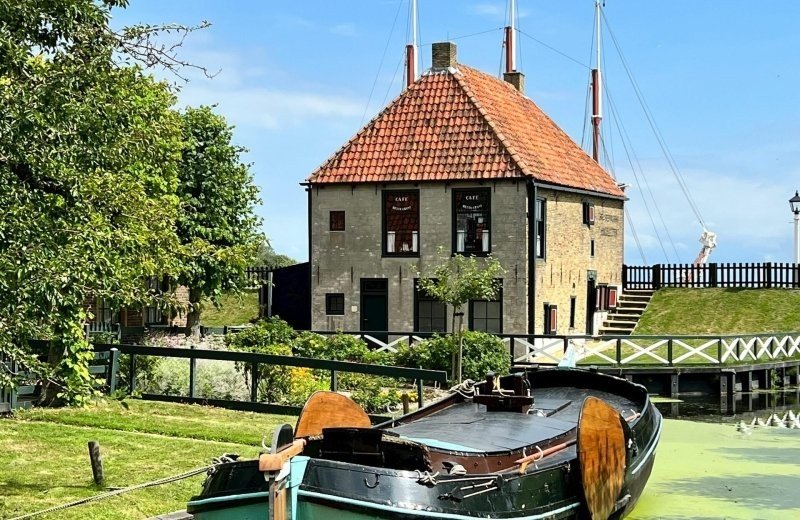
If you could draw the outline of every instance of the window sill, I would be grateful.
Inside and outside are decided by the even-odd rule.
[[[382,252],[382,258],[420,258],[420,252],[408,253],[390,253]]]

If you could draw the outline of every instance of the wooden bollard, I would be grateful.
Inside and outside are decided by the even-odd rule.
[[[104,482],[104,473],[102,459],[99,442],[97,441],[89,441],[88,444],[89,453],[94,481],[98,486]]]
[[[410,398],[408,394],[409,393],[403,393],[401,396],[402,405],[403,413],[404,415],[409,413],[410,409],[410,403],[409,405]]]

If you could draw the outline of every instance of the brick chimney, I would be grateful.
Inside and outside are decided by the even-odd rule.
[[[457,54],[456,45],[451,42],[432,43],[432,69],[445,69],[457,66],[457,62],[456,58]]]
[[[515,71],[513,72],[505,72],[503,75],[503,80],[507,82],[514,86],[519,92],[524,93],[524,74],[520,72]]]

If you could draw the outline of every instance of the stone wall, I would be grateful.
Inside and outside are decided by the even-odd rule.
[[[422,183],[416,186],[408,184],[312,186],[310,199],[312,236],[311,261],[312,328],[316,330],[360,330],[360,279],[365,278],[386,278],[388,282],[389,331],[409,331],[414,329],[414,268],[426,274],[440,261],[439,248],[444,248],[445,255],[450,255],[453,247],[453,188],[482,187],[491,189],[491,251],[506,271],[503,277],[503,332],[525,333],[527,325],[527,261],[526,184],[522,181],[499,181],[495,183]],[[382,191],[393,189],[420,189],[420,223],[419,256],[415,258],[382,257]],[[342,316],[327,316],[325,312],[325,293],[344,293],[346,313]],[[329,211],[345,211],[345,231],[329,231]]]
[[[544,303],[556,304],[558,308],[558,334],[583,334],[586,330],[587,288],[587,271],[596,271],[597,284],[620,285],[623,259],[624,218],[622,201],[589,196],[568,192],[538,188],[537,197],[546,199],[546,258],[536,260],[536,291],[535,332],[541,334],[544,330]],[[586,200],[595,204],[595,225],[587,226],[583,221],[583,204]],[[576,299],[575,327],[569,328],[570,300],[573,295]],[[591,240],[595,241],[595,255],[591,255]]]

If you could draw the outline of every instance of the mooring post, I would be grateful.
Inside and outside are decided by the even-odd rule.
[[[94,481],[97,485],[101,485],[104,480],[104,473],[102,459],[99,442],[97,441],[88,441],[88,447],[90,460]]]
[[[675,398],[679,395],[679,376],[676,372],[675,374],[670,375],[670,397]]]
[[[401,396],[402,405],[403,413],[404,415],[409,413],[410,411],[410,397],[407,392],[404,392]]]

